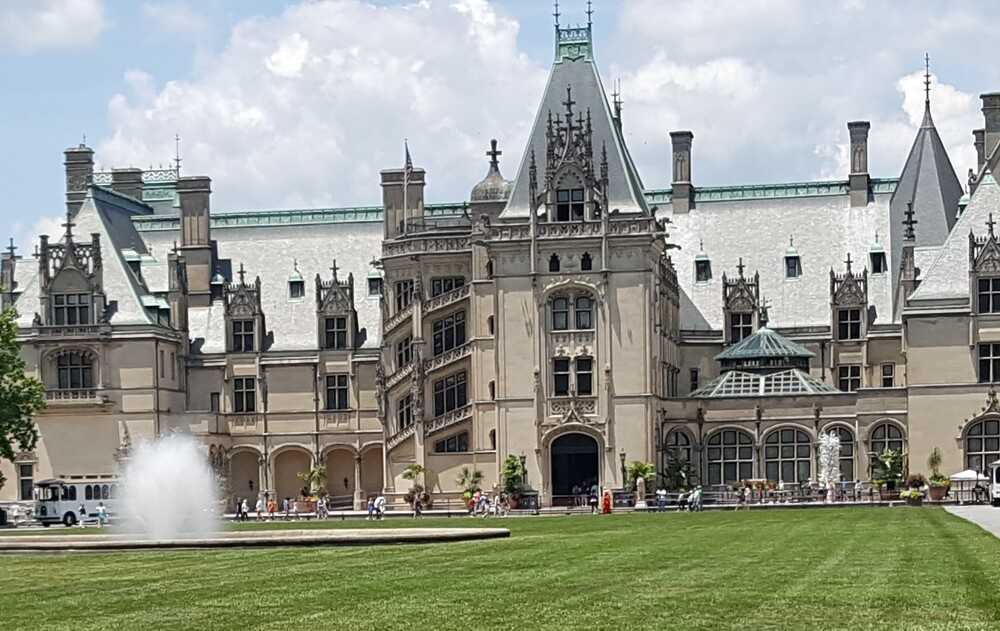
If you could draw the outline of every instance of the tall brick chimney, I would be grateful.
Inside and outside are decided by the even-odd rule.
[[[88,188],[93,181],[94,167],[93,150],[82,143],[78,146],[64,150],[64,158],[66,189],[66,199],[67,211],[71,217],[75,217],[81,206],[86,196]]]
[[[849,178],[850,201],[852,207],[866,206],[869,202],[870,192],[870,177],[868,169],[868,139],[870,127],[870,121],[854,121],[848,123],[848,127],[850,139],[850,151],[851,167]]]
[[[180,203],[181,239],[181,253],[183,258],[190,306],[208,306],[211,302],[211,281],[213,266],[210,230],[210,206],[211,180],[207,176],[179,178],[176,185]]]
[[[670,133],[672,145],[672,207],[674,213],[685,213],[694,207],[694,190],[691,180],[691,149],[693,141],[693,133],[689,131],[676,131]]]
[[[985,119],[984,140],[984,161],[992,155],[997,146],[1000,141],[1000,92],[981,94],[982,110]]]
[[[111,188],[115,191],[141,201],[143,188],[142,174],[142,170],[137,168],[112,169],[112,181]]]

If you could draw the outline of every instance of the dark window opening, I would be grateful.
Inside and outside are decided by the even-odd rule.
[[[63,390],[88,389],[94,387],[93,372],[93,360],[88,354],[80,352],[68,352],[60,355],[57,360],[57,369],[58,389]]]
[[[374,277],[368,279],[368,292],[369,296],[381,296],[383,291],[383,282],[382,278]]]
[[[254,412],[256,408],[256,399],[255,378],[249,377],[245,378],[234,378],[234,391],[233,408],[235,413],[247,413]]]
[[[459,276],[457,277],[450,277],[436,278],[432,279],[432,283],[431,298],[448,292],[461,287],[466,283],[464,277]]]
[[[593,267],[593,263],[592,258],[590,254],[585,252],[581,258],[581,271],[591,271]]]
[[[410,364],[412,360],[412,336],[408,336],[396,344],[396,358],[397,362],[396,366],[397,370],[401,369]]]
[[[730,316],[730,325],[731,343],[736,343],[753,334],[753,317],[751,313],[732,313]]]
[[[986,278],[978,280],[978,309],[979,313],[1000,313],[1000,278]]]
[[[593,360],[590,358],[577,358],[576,363],[576,378],[577,394],[583,396],[589,396],[593,394]]]
[[[872,274],[882,274],[887,272],[887,266],[886,257],[884,252],[872,252],[870,255],[870,263],[872,271]]]
[[[254,337],[254,320],[234,320],[232,323],[232,352],[253,352],[255,348]]]
[[[840,309],[838,312],[838,339],[843,340],[857,340],[861,339],[861,309]]]
[[[979,383],[989,383],[1000,381],[1000,344],[994,343],[978,344],[979,366]]]
[[[413,299],[414,289],[414,282],[411,278],[406,280],[400,281],[395,284],[395,300],[397,313],[402,311],[410,305]]]
[[[891,388],[895,386],[895,363],[884,363],[881,367],[881,384],[883,388]]]
[[[712,275],[711,264],[709,260],[699,260],[695,262],[696,278],[696,282],[706,282],[712,279]]]
[[[444,379],[439,380],[434,383],[434,413],[436,417],[463,407],[467,404],[467,383],[465,372],[452,375]]]
[[[288,282],[289,288],[289,297],[292,299],[297,299],[305,297],[305,282],[302,280],[293,280]]]
[[[460,453],[469,451],[469,436],[467,432],[462,433],[437,441],[434,448],[435,453]]]
[[[465,344],[466,336],[465,311],[460,311],[445,318],[435,321],[432,326],[433,334],[432,340],[434,356],[438,356],[448,351]]]
[[[413,415],[413,401],[411,395],[407,395],[398,401],[397,408],[397,416],[398,430],[402,430],[412,425],[414,420]]]
[[[560,259],[558,255],[552,254],[549,260],[549,272],[560,272]]]
[[[786,278],[797,278],[802,275],[801,260],[799,256],[785,256],[786,274]]]
[[[553,378],[554,392],[555,396],[565,396],[569,395],[570,385],[570,360],[565,358],[558,358],[553,360]]]
[[[583,189],[561,189],[557,191],[556,208],[556,215],[555,220],[562,222],[573,220],[583,220],[585,212],[585,198]]]
[[[569,303],[568,299],[561,297],[553,299],[552,306],[552,327],[554,331],[568,330],[569,326]]]
[[[87,325],[91,323],[90,310],[91,298],[89,294],[57,294],[52,296],[52,306],[53,324],[58,325]]]
[[[345,410],[349,409],[349,400],[348,375],[344,374],[326,376],[326,410]]]
[[[854,392],[861,388],[861,367],[858,365],[845,365],[839,367],[838,371],[839,383],[839,389],[844,392]]]
[[[348,347],[347,324],[347,317],[332,317],[325,319],[324,326],[325,337],[324,341],[325,343],[324,348],[335,350],[343,350]]]

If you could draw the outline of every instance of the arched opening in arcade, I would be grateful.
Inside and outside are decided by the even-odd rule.
[[[299,497],[305,484],[298,476],[301,473],[306,473],[310,470],[312,462],[311,456],[307,451],[298,449],[291,449],[278,453],[274,459],[274,482],[275,496],[280,506],[281,499],[288,498],[293,501]]]
[[[355,464],[356,456],[353,449],[335,447],[327,452],[325,460],[327,482],[326,480],[327,490],[330,496],[328,503],[331,509],[352,509],[355,490]]]
[[[230,477],[229,482],[231,495],[237,499],[246,499],[251,509],[254,505],[257,497],[262,491],[260,481],[259,453],[251,450],[246,449],[233,453],[230,460]]]
[[[560,436],[553,441],[550,448],[552,505],[563,506],[585,504],[593,484],[600,486],[599,463],[599,446],[595,439],[584,434],[571,433]]]

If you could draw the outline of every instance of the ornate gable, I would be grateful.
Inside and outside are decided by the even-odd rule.
[[[846,260],[846,274],[837,274],[831,269],[830,273],[831,301],[834,306],[843,307],[865,307],[868,303],[868,272],[866,268],[861,275],[855,274],[852,269],[852,260],[849,253]]]
[[[39,249],[37,253],[43,290],[47,291],[56,277],[65,270],[74,270],[86,279],[91,291],[97,292],[101,291],[102,271],[102,253],[99,234],[92,233],[90,243],[77,243],[71,230],[75,225],[68,216],[63,226],[65,230],[63,243],[49,243],[47,236],[42,235]]]
[[[316,276],[316,296],[317,312],[321,315],[348,315],[354,310],[353,275],[349,274],[346,283],[340,283],[337,274],[338,268],[335,259],[331,268],[333,276],[331,281],[323,281],[319,275]]]
[[[252,318],[262,313],[261,302],[261,281],[259,275],[252,284],[247,284],[245,280],[245,271],[242,263],[239,272],[239,282],[226,284],[224,296],[225,300],[225,313],[228,318]]]
[[[976,237],[971,230],[969,235],[970,269],[973,273],[989,275],[1000,274],[1000,246],[994,232],[994,222],[991,213],[987,222],[988,234],[984,237]]]
[[[755,272],[753,278],[745,278],[744,273],[745,267],[740,257],[737,268],[739,276],[734,279],[728,279],[724,272],[722,279],[723,283],[723,306],[726,311],[734,313],[756,313],[759,308],[759,272]]]

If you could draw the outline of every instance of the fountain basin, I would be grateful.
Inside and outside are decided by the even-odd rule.
[[[0,552],[91,551],[124,551],[182,549],[274,547],[319,546],[329,547],[439,543],[506,538],[510,536],[509,530],[501,528],[405,528],[398,529],[277,530],[220,533],[207,536],[166,539],[141,539],[126,534],[86,535],[0,536]]]

